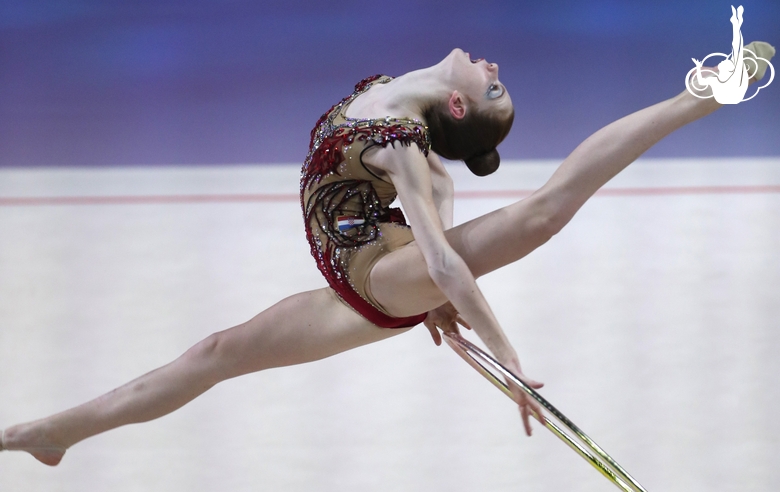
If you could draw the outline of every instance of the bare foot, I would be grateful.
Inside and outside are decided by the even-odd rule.
[[[26,424],[22,424],[3,430],[0,439],[0,451],[4,450],[11,451],[23,451],[27,452],[40,462],[50,466],[55,466],[59,464],[63,457],[66,451],[66,447],[59,445],[46,437],[44,432],[36,428],[36,422]]]

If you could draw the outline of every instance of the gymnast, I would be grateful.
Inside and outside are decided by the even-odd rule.
[[[300,190],[305,229],[313,256],[329,287],[297,294],[283,300],[244,323],[206,337],[174,361],[89,402],[42,419],[9,427],[0,433],[0,450],[25,451],[47,465],[56,466],[70,447],[86,438],[124,425],[149,421],[173,412],[222,381],[261,370],[313,361],[400,334],[423,322],[438,346],[441,342],[440,331],[457,333],[458,325],[472,327],[493,355],[534,389],[543,385],[524,376],[517,356],[474,279],[526,256],[558,233],[597,190],[657,142],[675,130],[720,108],[718,101],[696,97],[688,91],[615,121],[584,140],[563,162],[546,184],[527,198],[453,228],[453,183],[439,157],[463,161],[473,173],[482,177],[497,170],[500,160],[496,147],[511,129],[515,111],[509,94],[499,79],[499,66],[455,49],[438,64],[393,78],[378,75],[360,82],[352,93],[323,115],[312,131],[309,152],[302,169]],[[542,414],[537,403],[515,388],[525,432],[531,436],[530,417]],[[400,210],[389,206],[396,197],[401,201],[412,228]]]

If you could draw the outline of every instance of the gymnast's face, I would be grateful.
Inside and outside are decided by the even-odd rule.
[[[472,110],[494,113],[498,115],[509,114],[513,108],[511,99],[504,85],[499,81],[497,64],[488,62],[482,58],[476,59],[471,59],[469,54],[460,49],[454,49],[442,62],[448,70],[454,90],[450,100],[450,110],[456,118],[463,117],[467,111]]]

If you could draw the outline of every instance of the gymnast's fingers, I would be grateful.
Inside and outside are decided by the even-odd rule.
[[[533,398],[529,395],[522,391],[522,397],[526,402],[528,407],[534,418],[544,425],[544,420],[541,405]],[[534,389],[538,389],[542,387],[543,383],[538,382],[531,380],[527,378],[523,378],[523,381],[530,387]]]
[[[545,425],[544,417],[542,412],[542,408],[537,401],[534,400],[529,397],[529,402],[531,409],[533,417],[537,420],[543,425]]]
[[[525,431],[528,437],[532,436],[532,429],[530,424],[529,413],[530,413],[527,405],[521,405],[520,411],[522,418]]]
[[[524,381],[527,385],[534,389],[539,389],[543,387],[544,383],[531,380],[525,377]]]
[[[526,434],[531,437],[532,433],[529,416],[533,416],[537,420],[544,425],[544,421],[542,409],[538,402],[529,395],[522,389],[513,383],[510,383],[511,390],[515,398],[514,398],[520,407]],[[518,371],[517,376],[528,386],[535,389],[542,387],[543,383],[538,382],[531,380]]]
[[[470,325],[459,315],[461,314],[457,314],[456,317],[456,321],[461,325],[470,330],[472,329]]]
[[[435,344],[435,345],[440,346],[442,342],[441,336],[434,322],[425,319],[424,324],[430,333]]]

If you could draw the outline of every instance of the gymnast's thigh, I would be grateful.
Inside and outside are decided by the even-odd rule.
[[[230,362],[225,379],[265,369],[303,363],[325,358],[350,349],[384,339],[408,331],[404,329],[385,329],[372,324],[341,301],[330,287],[293,295],[284,299],[242,324],[216,334],[220,350]]]
[[[518,260],[549,240],[553,230],[541,211],[546,207],[544,194],[536,194],[521,201],[497,210],[445,231],[447,241],[466,263],[474,276],[478,277]],[[425,259],[415,241],[382,257],[374,266],[370,275],[371,291],[377,301],[393,316],[410,316],[431,310],[446,302],[446,298],[430,277]]]

